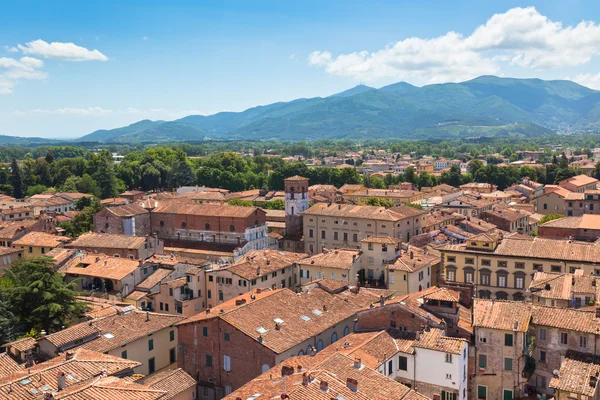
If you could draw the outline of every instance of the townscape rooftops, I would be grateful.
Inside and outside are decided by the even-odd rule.
[[[122,217],[130,217],[138,215],[143,215],[148,213],[148,210],[135,203],[130,203],[132,204],[128,204],[121,206],[111,207],[107,208],[107,212],[109,212],[117,216]]]
[[[151,388],[128,380],[111,377],[99,376],[57,393],[54,397],[57,400],[108,399],[131,400],[157,400],[166,398],[167,392]]]
[[[37,344],[37,342],[34,338],[30,337],[29,337],[17,340],[2,345],[2,347],[6,348],[10,347],[15,349],[18,351],[22,352],[26,351],[33,350]]]
[[[142,383],[150,388],[167,392],[166,396],[160,398],[166,400],[176,397],[179,394],[195,386],[196,382],[192,377],[181,368],[163,371],[154,374],[144,380]]]
[[[268,250],[254,250],[250,251],[232,265],[225,268],[232,273],[248,280],[256,279],[291,265],[306,256],[305,254],[267,249]]]
[[[70,241],[70,239],[66,237],[58,236],[50,234],[43,232],[31,232],[16,240],[11,243],[15,246],[29,246],[48,247],[53,248],[58,246],[66,242]]]
[[[569,350],[562,361],[558,376],[553,377],[549,383],[549,387],[561,391],[592,397],[595,395],[598,376],[600,373],[600,363],[598,359],[591,354],[586,354]]]
[[[330,268],[346,270],[350,270],[355,262],[361,254],[360,250],[346,249],[339,249],[331,250],[325,249],[320,253],[316,254],[309,257],[297,260],[298,265],[307,267],[314,266],[325,268]]]
[[[166,213],[171,214],[178,214],[204,216],[239,218],[247,218],[256,213],[265,213],[257,207],[251,207],[233,206],[221,204],[192,204],[188,202],[173,201],[161,202],[152,212],[154,214]]]
[[[425,212],[411,207],[395,208],[388,209],[378,206],[360,206],[348,204],[335,204],[329,205],[324,203],[320,203],[314,205],[303,213],[304,215],[325,216],[345,218],[349,218],[366,219],[386,221],[398,221],[407,217],[406,213],[410,216]],[[405,210],[408,208],[412,210]]]
[[[0,353],[0,380],[5,377],[22,370],[21,366],[7,353]]]
[[[551,299],[571,301],[572,295],[576,293],[585,294],[589,293],[595,295],[597,290],[597,286],[595,286],[596,277],[588,275],[578,274],[559,274],[543,272],[536,272],[530,285],[529,290],[536,296]]]
[[[558,228],[579,229],[600,230],[600,215],[590,214],[585,214],[581,216],[571,217],[565,217],[552,220],[545,223],[540,226],[547,227]]]
[[[68,247],[81,248],[101,248],[124,249],[138,249],[143,246],[147,238],[138,236],[102,233],[87,232],[80,236],[68,245]]]
[[[117,257],[108,256],[104,254],[85,254],[87,255],[77,256],[67,262],[60,270],[64,274],[79,275],[95,277],[116,280],[120,280],[135,272],[140,266],[138,261]]]
[[[427,252],[423,249],[412,246],[406,251],[402,251],[399,257],[393,263],[386,265],[386,269],[410,272],[415,272],[425,267],[434,265],[441,262],[441,257]]]
[[[531,305],[523,302],[503,301],[497,301],[482,299],[475,299],[473,306],[474,319],[472,323],[474,327],[494,329],[509,331],[527,332],[531,317]]]

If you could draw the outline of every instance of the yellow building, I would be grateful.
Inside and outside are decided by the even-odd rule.
[[[342,196],[345,202],[364,206],[368,198],[375,198],[393,203],[395,205],[400,205],[406,203],[410,203],[418,201],[426,197],[426,193],[413,190],[374,189],[367,189],[345,194]]]
[[[53,235],[42,232],[31,232],[12,242],[12,247],[23,250],[23,256],[26,260],[38,257],[44,256],[53,249],[59,247],[64,247],[65,243],[70,241],[70,239],[65,237]]]
[[[345,281],[351,283],[355,283],[358,274],[361,268],[361,254],[360,250],[344,249],[329,250],[325,249],[320,253],[316,254],[308,258],[297,261],[299,272],[298,284],[302,285],[315,280],[324,278],[329,279]]]
[[[573,273],[581,268],[585,275],[600,274],[600,248],[591,243],[572,242],[568,240],[556,240],[518,236],[504,238],[500,235],[488,234],[481,234],[469,239],[466,243],[445,245],[439,249],[442,253],[443,275],[448,282],[459,282],[475,285],[477,298],[489,298],[523,300],[525,291],[531,283],[534,272]]]

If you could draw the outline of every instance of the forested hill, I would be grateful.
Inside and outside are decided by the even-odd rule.
[[[570,81],[547,81],[536,79],[518,79],[484,76],[465,82],[428,85],[420,88],[403,82],[376,89],[361,85],[338,94],[324,98],[301,99],[252,108],[241,112],[224,112],[208,116],[192,115],[173,121],[141,121],[126,127],[110,130],[100,130],[84,136],[79,140],[118,143],[182,141],[202,140],[207,138],[222,139],[274,139],[289,140],[387,138],[462,138],[482,136],[497,137],[523,136],[532,137],[552,135],[554,131],[563,129],[584,130],[597,130],[600,124],[600,92],[582,86]]]

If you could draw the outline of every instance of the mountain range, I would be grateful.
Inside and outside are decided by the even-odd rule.
[[[79,142],[124,143],[141,142],[198,141],[206,139],[270,139],[293,140],[387,138],[446,138],[528,136],[548,136],[564,130],[598,130],[600,123],[600,92],[566,80],[519,79],[482,76],[471,80],[458,83],[435,84],[418,87],[402,82],[377,89],[362,85],[325,98],[315,97],[254,107],[241,112],[223,112],[208,116],[192,115],[173,121],[140,121],[128,126],[109,130],[99,130],[79,138]]]

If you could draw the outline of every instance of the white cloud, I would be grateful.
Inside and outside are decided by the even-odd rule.
[[[589,88],[600,90],[600,73],[595,74],[579,74],[572,78],[568,77],[565,79],[571,80]]]
[[[145,41],[149,39],[148,38],[147,36],[143,36],[142,39],[143,40]]]
[[[17,46],[20,51],[25,54],[35,55],[46,58],[52,58],[70,61],[107,61],[108,57],[103,54],[98,50],[90,50],[84,47],[78,46],[73,43],[57,42],[48,43],[43,40],[39,39],[28,43],[24,46],[20,44]]]
[[[587,64],[592,57],[600,52],[600,24],[584,21],[575,26],[564,26],[559,22],[555,22],[542,15],[533,7],[528,8],[513,8],[502,14],[496,14],[467,37],[455,32],[450,32],[435,38],[408,38],[392,44],[381,50],[373,52],[362,51],[334,56],[328,51],[316,51],[311,53],[308,58],[309,65],[324,67],[328,73],[368,81],[386,78],[392,78],[415,81],[419,83],[428,83],[463,80],[486,74],[501,74],[501,67],[507,64],[523,68],[544,69]]]
[[[13,53],[17,53],[19,50],[15,47],[7,46],[5,46],[3,47],[6,52]]]
[[[110,114],[113,112],[112,110],[104,109],[100,107],[76,108],[64,107],[66,108],[54,109],[35,109],[31,110],[31,113],[38,114],[52,114],[65,115],[88,116],[100,116]]]
[[[27,56],[19,59],[0,57],[0,95],[12,93],[14,87],[22,80],[41,80],[46,78],[47,74],[39,69],[45,64],[41,60]]]

